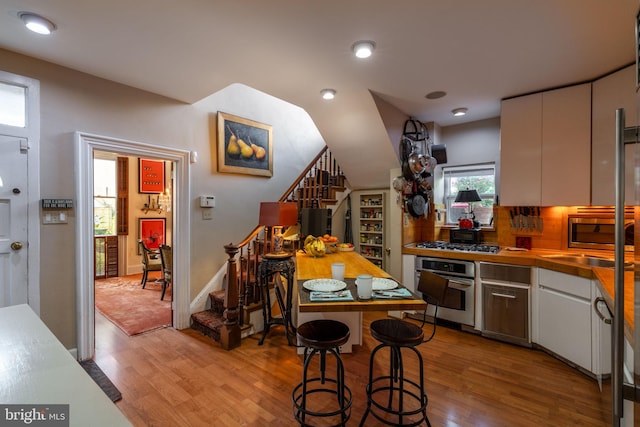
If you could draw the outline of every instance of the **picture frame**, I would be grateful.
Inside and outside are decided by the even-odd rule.
[[[269,177],[273,176],[273,155],[272,126],[218,111],[217,116],[217,134],[218,172],[243,174]]]
[[[142,240],[147,248],[153,250],[159,250],[160,245],[166,244],[166,222],[165,218],[139,218],[139,239]]]
[[[165,188],[165,166],[164,161],[139,158],[139,193],[156,194],[160,194],[164,192]]]

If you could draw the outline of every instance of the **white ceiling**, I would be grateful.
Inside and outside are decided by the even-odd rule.
[[[364,150],[389,139],[371,94],[376,94],[407,115],[443,126],[499,116],[500,98],[591,80],[635,61],[634,27],[639,0],[243,0],[2,0],[0,7],[0,47],[192,104],[236,81],[304,108],[311,115],[327,144],[342,162],[361,161]],[[36,12],[55,22],[58,30],[49,39],[28,32],[16,16],[19,11]],[[376,41],[375,55],[367,60],[357,60],[350,52],[351,45],[362,38]],[[338,95],[331,103],[320,99],[321,88],[334,88]],[[424,95],[435,90],[447,91],[447,97],[428,101]],[[454,118],[450,111],[458,106],[470,109],[465,118]]]

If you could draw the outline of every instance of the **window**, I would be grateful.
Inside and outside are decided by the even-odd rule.
[[[443,167],[444,183],[444,201],[446,208],[446,212],[447,224],[457,224],[459,219],[467,217],[467,213],[475,216],[475,220],[481,225],[487,226],[491,224],[493,219],[493,207],[495,199],[495,164],[491,163],[489,164],[468,165],[451,167]],[[456,203],[455,199],[459,190],[465,190],[467,189],[476,189],[482,201],[473,203]]]
[[[24,87],[0,82],[0,124],[24,128],[26,125],[26,101],[27,97],[26,88]]]
[[[96,158],[94,161],[94,236],[116,235],[116,203],[117,199],[116,182],[116,159],[100,159]]]

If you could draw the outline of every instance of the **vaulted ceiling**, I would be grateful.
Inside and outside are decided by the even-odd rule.
[[[408,116],[445,126],[499,116],[501,98],[591,80],[635,61],[635,16],[638,10],[638,0],[454,0],[242,0],[137,0],[79,1],[3,0],[0,6],[0,47],[192,104],[237,81],[301,107],[310,114],[327,143],[346,169],[366,159],[373,168],[397,167],[397,161],[375,147],[399,143],[390,140],[374,97],[378,97]],[[56,23],[58,29],[48,38],[28,33],[17,17],[19,11],[37,12]],[[373,56],[365,61],[354,58],[350,50],[353,42],[372,39],[377,45]],[[320,98],[322,88],[334,88],[338,95],[330,102]],[[468,107],[468,114],[460,119],[451,115],[452,108]],[[445,91],[447,96],[433,101],[424,97],[431,91]]]

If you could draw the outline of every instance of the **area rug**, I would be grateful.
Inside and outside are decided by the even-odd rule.
[[[80,364],[89,375],[113,402],[119,401],[122,397],[121,392],[117,388],[106,375],[93,360],[79,361]]]
[[[141,274],[126,276],[104,279],[95,281],[95,306],[97,310],[129,336],[139,334],[171,325],[171,288],[168,288],[163,301],[160,300],[162,285],[153,279],[148,280],[144,290],[140,284]]]

